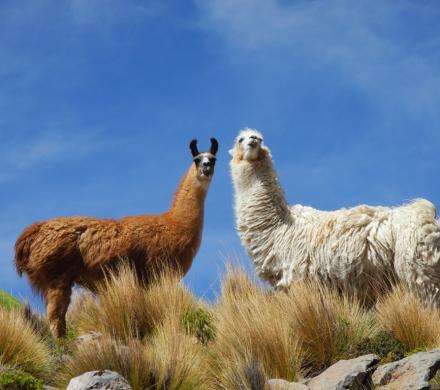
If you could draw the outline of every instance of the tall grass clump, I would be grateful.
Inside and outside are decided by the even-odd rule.
[[[185,333],[181,328],[179,322],[172,320],[167,320],[155,330],[149,338],[142,341],[133,337],[122,342],[107,336],[102,338],[77,345],[66,361],[58,376],[58,385],[64,389],[72,378],[88,371],[108,369],[119,373],[128,380],[133,390],[154,389],[182,390],[199,389],[208,389],[209,376],[206,374],[207,366],[204,348],[200,343],[196,343],[193,338]]]
[[[128,380],[133,390],[142,390],[151,385],[151,373],[149,369],[151,365],[151,358],[149,352],[141,342],[134,338],[127,340],[127,344],[123,344],[109,337],[106,337],[101,339],[79,344],[68,357],[58,375],[57,384],[60,388],[66,388],[71,378],[78,376],[89,371],[108,369],[117,372]]]
[[[416,293],[410,291],[402,285],[397,285],[391,292],[378,300],[376,311],[377,318],[384,328],[391,332],[409,351],[420,349],[426,349],[440,346],[440,314],[439,310],[426,304],[418,297]]]
[[[251,282],[243,270],[229,268],[226,276],[222,283],[221,295],[217,304],[214,309],[214,317],[215,339],[210,349],[211,353],[211,372],[218,387],[226,389],[236,388],[251,389],[258,383],[265,383],[265,377],[282,378],[289,380],[294,380],[298,377],[301,364],[301,354],[300,347],[290,324],[283,320],[285,309],[274,295],[264,291]]]
[[[87,292],[75,302],[68,316],[69,322],[81,332],[97,331],[125,342],[133,337],[141,339],[152,333],[154,329],[169,317],[180,319],[184,312],[197,305],[195,297],[184,287],[180,280],[180,276],[168,270],[156,275],[148,286],[144,286],[138,279],[133,271],[127,266],[123,266],[116,271],[108,274],[105,280],[97,286],[97,297]]]
[[[207,353],[204,345],[198,342],[191,336],[185,333],[181,329],[180,324],[172,320],[168,320],[157,328],[151,339],[146,344],[150,348],[152,361],[151,370],[154,380],[155,388],[160,389],[178,390],[205,389],[211,388],[211,381],[208,374]]]
[[[50,349],[43,339],[39,337],[26,320],[21,312],[17,310],[7,310],[0,308],[0,366],[15,368],[29,373],[40,379],[47,379],[50,374],[52,363],[52,359]]]
[[[323,285],[317,281],[298,281],[289,290],[287,294],[279,295],[279,299],[283,302],[285,321],[291,324],[296,335],[300,341],[305,353],[305,358],[307,365],[312,371],[321,369],[342,358],[349,358],[351,354],[362,341],[374,335],[377,331],[372,315],[364,310],[359,301],[352,297],[340,294],[332,288]]]

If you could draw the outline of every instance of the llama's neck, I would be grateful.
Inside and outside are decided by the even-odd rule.
[[[276,247],[275,243],[292,222],[292,215],[287,204],[277,176],[270,159],[266,159],[251,163],[244,161],[230,163],[235,191],[235,204],[237,229],[243,244],[254,263],[259,276],[273,284],[277,283],[280,277],[282,266],[279,261],[277,254],[273,251]]]
[[[265,222],[273,226],[278,223],[284,223],[292,218],[291,214],[278,178],[270,158],[266,158],[258,162],[250,163],[244,161],[237,163],[233,161],[231,164],[231,168],[235,192],[235,196],[237,216],[246,215],[246,220],[252,214],[257,221],[260,230]]]
[[[197,169],[193,163],[190,168],[182,179],[176,192],[173,199],[172,205],[169,212],[185,225],[187,224],[191,226],[196,230],[198,224],[203,224],[204,204],[209,185],[209,182],[203,183],[197,179]]]

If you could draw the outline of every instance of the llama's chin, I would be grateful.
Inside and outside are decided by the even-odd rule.
[[[250,147],[246,148],[243,154],[243,159],[251,162],[259,159],[261,154],[261,148],[258,146],[248,146]]]

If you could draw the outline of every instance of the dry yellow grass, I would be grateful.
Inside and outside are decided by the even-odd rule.
[[[123,267],[116,272],[110,273],[104,282],[97,286],[98,299],[90,293],[85,293],[74,302],[68,316],[69,322],[81,332],[94,330],[126,342],[133,337],[141,339],[150,334],[154,329],[168,318],[181,318],[183,312],[197,304],[195,297],[188,291],[180,281],[179,277],[171,272],[166,271],[154,278],[151,284],[147,288],[141,285],[132,271],[129,267]]]
[[[212,372],[218,386],[225,389],[242,388],[252,388],[252,382],[261,382],[265,376],[293,380],[297,379],[301,363],[301,354],[299,344],[288,322],[283,320],[285,310],[275,296],[256,287],[242,270],[230,269],[222,285],[222,294],[218,303],[214,309],[214,323],[216,338],[210,349]]]
[[[392,332],[399,341],[406,346],[408,350],[433,348],[440,346],[440,313],[438,309],[428,306],[421,301],[417,295],[411,292],[402,285],[397,285],[390,293],[379,299],[376,309],[376,315],[381,324],[387,329]]]
[[[291,325],[296,336],[300,341],[305,353],[307,363],[314,369],[318,369],[328,365],[342,358],[347,358],[352,350],[363,340],[374,335],[377,330],[371,315],[365,311],[356,299],[342,295],[316,281],[302,281],[294,284],[286,294],[278,296],[284,309],[284,320]]]
[[[368,311],[356,300],[314,281],[296,282],[286,293],[267,290],[251,280],[243,270],[229,267],[216,304],[212,305],[200,302],[187,290],[176,275],[166,272],[156,277],[148,287],[142,286],[128,267],[110,275],[97,289],[98,294],[84,293],[73,304],[68,317],[69,323],[79,334],[91,330],[103,333],[103,337],[90,343],[71,347],[67,352],[71,354],[59,372],[59,387],[66,386],[71,377],[96,369],[109,369],[121,373],[135,389],[154,388],[215,390],[266,389],[267,378],[280,378],[292,381],[314,374],[340,359],[353,357],[358,353],[378,353],[382,356],[401,356],[411,350],[440,346],[440,311],[424,306],[417,297],[399,286],[379,300],[377,307]],[[22,328],[30,329],[23,314],[1,312],[0,325],[10,321],[10,334],[0,333],[0,351],[8,351],[8,364],[38,375],[46,370],[44,363],[50,357],[38,353],[38,348],[45,345],[33,334],[37,344],[13,349],[17,339],[24,343],[32,339]],[[27,362],[26,357],[44,362],[39,370],[31,365],[10,363],[17,361]],[[399,341],[390,342],[390,331]]]
[[[157,328],[148,340],[142,341],[134,337],[125,340],[126,344],[114,339],[107,337],[78,345],[64,364],[58,378],[58,385],[63,388],[67,385],[71,378],[88,371],[108,369],[119,373],[128,380],[134,390],[164,388],[171,390],[210,389],[210,379],[207,374],[207,365],[204,347],[194,339],[181,331],[179,324],[170,321],[166,321]]]
[[[47,379],[50,373],[53,363],[49,347],[36,333],[25,319],[20,310],[7,310],[0,307],[0,366],[16,368],[29,373],[41,379]]]
[[[151,373],[149,369],[151,365],[151,360],[150,353],[140,341],[133,338],[127,341],[126,345],[107,337],[98,340],[92,341],[78,345],[66,361],[58,376],[58,381],[57,385],[61,388],[65,388],[69,382],[71,378],[82,374],[89,371],[108,369],[119,373],[129,381],[134,390],[142,390],[151,384]]]
[[[163,388],[174,390],[211,389],[212,385],[210,377],[207,375],[208,369],[206,347],[199,343],[196,338],[183,333],[179,324],[172,320],[168,320],[158,327],[151,339],[147,344],[151,351],[152,365],[152,370],[155,374],[157,388]]]

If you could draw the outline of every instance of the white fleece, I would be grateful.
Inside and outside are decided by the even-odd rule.
[[[243,244],[254,263],[258,275],[278,288],[286,288],[296,279],[317,277],[322,281],[353,292],[360,296],[374,301],[378,286],[388,286],[393,279],[401,281],[431,300],[437,301],[440,287],[440,224],[436,217],[436,209],[432,203],[420,198],[408,204],[393,208],[362,205],[352,208],[327,212],[300,205],[288,205],[286,201],[268,149],[263,143],[261,133],[251,129],[246,129],[239,134],[232,152],[233,158],[230,164],[235,193],[235,208],[237,229]],[[248,145],[251,135],[261,139],[256,151]]]

